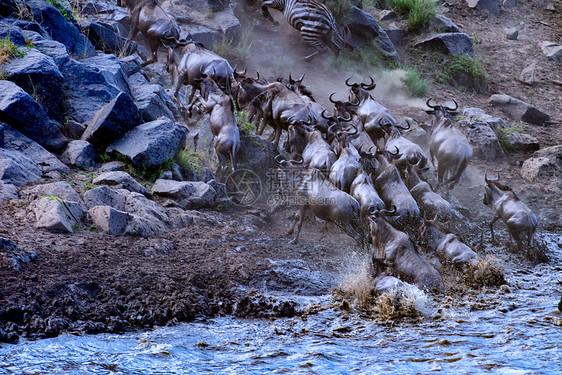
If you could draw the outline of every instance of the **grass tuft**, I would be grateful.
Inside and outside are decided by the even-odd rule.
[[[408,26],[410,31],[417,31],[429,25],[430,21],[437,15],[437,4],[436,0],[389,0],[390,7],[400,14],[407,16],[408,20]]]
[[[237,41],[230,37],[224,37],[221,42],[213,44],[212,50],[220,56],[226,59],[233,64],[244,65],[250,60],[251,54],[252,38],[251,33],[251,29],[247,29],[242,32],[240,37]]]
[[[0,39],[0,65],[6,62],[12,58],[23,57],[25,53],[24,51],[18,50],[18,46],[13,43],[8,36],[6,38]]]
[[[429,93],[430,89],[430,83],[428,79],[422,78],[420,74],[416,68],[410,67],[404,69],[406,73],[402,81],[410,94],[415,97],[427,97]]]

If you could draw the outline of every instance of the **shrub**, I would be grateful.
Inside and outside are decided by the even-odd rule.
[[[359,73],[369,72],[373,70],[379,70],[384,65],[387,60],[386,56],[376,41],[372,41],[372,42],[362,47],[356,48],[352,53],[340,54],[339,58],[335,59],[333,64],[335,68],[346,70],[353,70]]]
[[[458,87],[462,87],[473,88],[478,91],[484,90],[488,76],[488,74],[478,57],[471,58],[471,56],[463,55],[462,56],[452,57],[448,60],[442,61],[442,71],[436,75],[439,82],[452,84]]]
[[[54,6],[68,22],[73,23],[75,23],[72,12],[65,8],[63,4],[62,4],[60,0],[44,0]]]
[[[415,97],[427,97],[429,93],[430,86],[430,82],[426,79],[421,77],[419,73],[416,68],[405,68],[406,75],[401,79],[410,94]]]
[[[408,26],[411,31],[416,31],[428,25],[437,13],[437,4],[436,0],[389,0],[389,4],[397,13],[405,15],[408,17]]]
[[[497,135],[498,141],[504,151],[514,151],[515,149],[513,145],[507,141],[507,137],[512,134],[517,132],[518,133],[523,133],[525,130],[525,126],[519,122],[518,124],[514,124],[510,127],[506,128],[497,128]]]
[[[212,50],[220,56],[226,59],[231,63],[245,65],[251,56],[251,48],[252,44],[251,29],[247,29],[242,32],[239,40],[237,41],[230,37],[224,37],[221,42],[215,43],[213,45]]]
[[[199,173],[203,168],[203,164],[204,156],[200,153],[194,150],[190,150],[186,147],[180,151],[176,157],[176,159],[181,168],[185,170],[190,170],[188,169],[194,170]]]
[[[8,36],[7,38],[0,39],[0,64],[7,62],[10,58],[19,57],[23,57],[24,51],[18,50],[18,46],[13,43]]]

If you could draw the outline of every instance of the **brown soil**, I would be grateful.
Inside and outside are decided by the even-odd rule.
[[[222,211],[202,211],[194,214],[195,222],[189,227],[164,233],[159,238],[147,239],[127,236],[115,237],[101,233],[82,230],[72,234],[56,234],[37,229],[27,209],[28,201],[0,202],[0,237],[11,239],[23,250],[36,252],[37,258],[16,271],[0,256],[0,339],[13,340],[12,331],[25,337],[53,336],[65,331],[114,332],[223,314],[259,317],[291,316],[300,313],[294,301],[262,295],[264,290],[313,295],[329,293],[353,267],[356,254],[361,254],[355,243],[333,225],[326,230],[310,216],[303,228],[301,245],[290,245],[286,234],[292,210],[282,210],[267,220],[258,217],[261,207],[245,208],[227,207]],[[462,31],[477,38],[476,53],[481,57],[490,76],[487,93],[474,93],[439,84],[433,86],[433,95],[441,99],[456,98],[462,107],[480,107],[489,113],[506,117],[499,110],[486,104],[490,93],[503,92],[531,103],[551,114],[558,123],[549,127],[527,126],[527,132],[537,137],[543,147],[562,143],[560,102],[562,98],[562,88],[550,82],[562,79],[561,64],[549,61],[541,53],[539,43],[544,40],[562,42],[562,19],[559,15],[560,2],[554,2],[557,12],[546,11],[547,1],[520,1],[515,9],[504,11],[500,17],[488,16],[468,9],[464,0],[447,2],[445,14],[462,27]],[[323,69],[298,63],[299,68],[307,74],[307,81],[324,101],[331,91],[345,92],[342,76],[327,75]],[[475,161],[475,168],[502,172],[517,192],[519,178],[515,161],[525,159],[528,155],[509,153],[507,162],[492,166],[483,161]],[[537,61],[540,82],[533,88],[516,81],[520,72],[530,61]],[[421,111],[383,100],[395,114],[422,117]],[[481,191],[467,190],[461,188],[452,192],[461,201],[481,201]],[[299,272],[290,274],[278,264],[291,260],[304,260]],[[518,26],[525,22],[518,41],[505,40],[505,28]],[[314,286],[306,285],[310,274],[319,271],[325,278]],[[405,63],[413,63],[407,47],[399,47]],[[480,232],[467,237],[471,244],[479,242]],[[264,70],[272,69],[272,65],[262,66],[257,56],[253,64]],[[532,189],[541,184],[525,184],[526,188]],[[263,41],[256,41],[255,49],[263,45]],[[549,195],[546,201],[557,202]],[[478,225],[481,218],[474,216]],[[462,196],[467,191],[473,195]]]

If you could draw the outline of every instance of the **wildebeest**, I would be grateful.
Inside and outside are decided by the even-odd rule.
[[[411,127],[406,120],[408,127],[400,127],[397,125],[387,125],[379,124],[385,133],[385,143],[384,150],[392,151],[396,148],[400,149],[401,157],[395,160],[394,163],[401,171],[409,165],[417,165],[422,168],[427,164],[427,156],[420,146],[407,139],[401,134],[400,129],[407,130]]]
[[[394,228],[385,218],[386,215],[396,215],[396,208],[391,211],[383,210],[371,212],[370,221],[370,231],[372,242],[376,250],[373,258],[385,259],[398,274],[407,281],[411,280],[421,288],[438,289],[442,288],[442,280],[440,275],[434,268],[417,250],[414,243],[407,234]]]
[[[240,133],[236,121],[233,104],[231,98],[223,92],[211,78],[205,77],[201,82],[202,104],[206,111],[210,113],[210,125],[211,131],[214,136],[214,147],[221,166],[221,175],[227,170],[227,159],[230,158],[233,172],[236,168],[237,155],[240,147]]]
[[[453,188],[460,178],[473,154],[473,151],[467,139],[459,130],[455,128],[451,118],[450,113],[456,110],[458,106],[455,101],[455,108],[451,108],[441,105],[432,105],[430,102],[432,98],[429,98],[425,104],[432,109],[426,112],[435,116],[434,120],[429,132],[431,137],[430,144],[430,158],[435,168],[435,157],[437,161],[438,182],[437,189],[442,183],[447,184],[451,183],[450,188]]]
[[[418,204],[426,219],[436,220],[440,224],[438,225],[448,224],[452,215],[452,208],[449,202],[448,202],[438,194],[434,192],[430,184],[420,178],[420,168],[416,165],[409,165],[405,172],[405,181],[406,185],[409,189],[411,194]]]
[[[336,138],[332,144],[332,149],[338,153],[339,153],[338,159],[334,162],[330,170],[329,178],[332,183],[341,190],[349,193],[351,185],[360,167],[359,162],[360,155],[353,145],[352,145],[349,137],[356,133],[357,129],[356,128],[354,133],[349,133],[346,131],[338,131],[336,134]]]
[[[301,155],[304,161],[304,165],[309,168],[315,168],[326,174],[330,172],[332,166],[338,158],[336,154],[325,140],[322,134],[319,130],[313,129],[300,125],[292,125],[289,127],[285,150],[290,153],[295,153]]]
[[[151,51],[151,59],[141,64],[144,66],[158,61],[157,56],[158,48],[165,42],[172,42],[180,39],[180,30],[174,18],[171,16],[159,5],[157,0],[121,0],[120,5],[129,7],[131,15],[131,26],[128,38],[133,41],[140,30],[141,32],[148,41]]]
[[[288,233],[289,235],[293,233],[298,222],[295,236],[291,243],[297,243],[304,220],[307,208],[318,218],[335,224],[340,227],[361,246],[365,247],[368,239],[360,219],[360,204],[352,197],[348,194],[336,188],[332,183],[328,181],[320,171],[316,169],[309,169],[287,164],[285,160],[277,160],[278,163],[286,167],[281,170],[288,173],[285,175],[292,180],[291,186],[295,186],[296,190],[297,201],[301,204],[300,210],[295,216],[291,227]]]
[[[499,218],[506,224],[510,237],[516,242],[518,250],[523,249],[523,240],[525,236],[527,240],[528,250],[529,254],[531,250],[531,243],[537,227],[538,222],[535,215],[518,197],[509,187],[499,182],[499,173],[497,180],[489,180],[485,174],[485,190],[483,202],[486,205],[493,206],[494,210],[494,216],[490,222],[489,226],[490,228],[492,241],[494,241],[494,236],[493,225]]]
[[[370,176],[361,167],[358,171],[356,176],[351,185],[350,190],[350,194],[361,204],[361,214],[365,217],[375,210],[380,210],[384,208],[385,204],[379,196],[374,187]]]
[[[230,65],[226,59],[207,49],[202,44],[196,43],[192,39],[184,41],[184,40],[173,43],[168,49],[167,70],[171,73],[173,78],[176,82],[176,86],[174,96],[179,106],[179,91],[183,85],[192,85],[192,90],[188,102],[191,108],[196,90],[201,88],[199,82],[204,76],[208,77],[221,87],[222,90],[229,95],[231,86],[234,80],[233,74],[234,70]]]

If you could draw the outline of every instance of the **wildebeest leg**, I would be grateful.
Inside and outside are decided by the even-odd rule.
[[[436,185],[436,189],[438,189],[441,185],[443,182],[444,176],[446,171],[446,167],[443,166],[443,163],[438,163],[437,171],[438,173],[438,181]]]
[[[495,215],[491,221],[490,221],[489,225],[491,233],[491,242],[494,243],[495,241],[493,228],[494,224],[500,217],[501,216]]]
[[[462,174],[463,173],[467,166],[468,160],[464,159],[459,166],[455,175],[448,179],[446,183],[448,183],[452,182],[450,186],[451,190],[458,183]]]
[[[291,234],[294,228],[297,219],[297,215],[298,215],[298,224],[296,233],[294,239],[290,241],[290,243],[295,244],[297,244],[300,233],[303,223],[305,214],[306,214],[306,210],[308,206],[309,205],[305,204],[300,208],[299,214],[295,215],[295,218],[293,224],[289,233],[287,234]]]
[[[280,126],[278,126],[275,130],[274,148],[276,150],[278,150],[279,142],[282,130]]]

